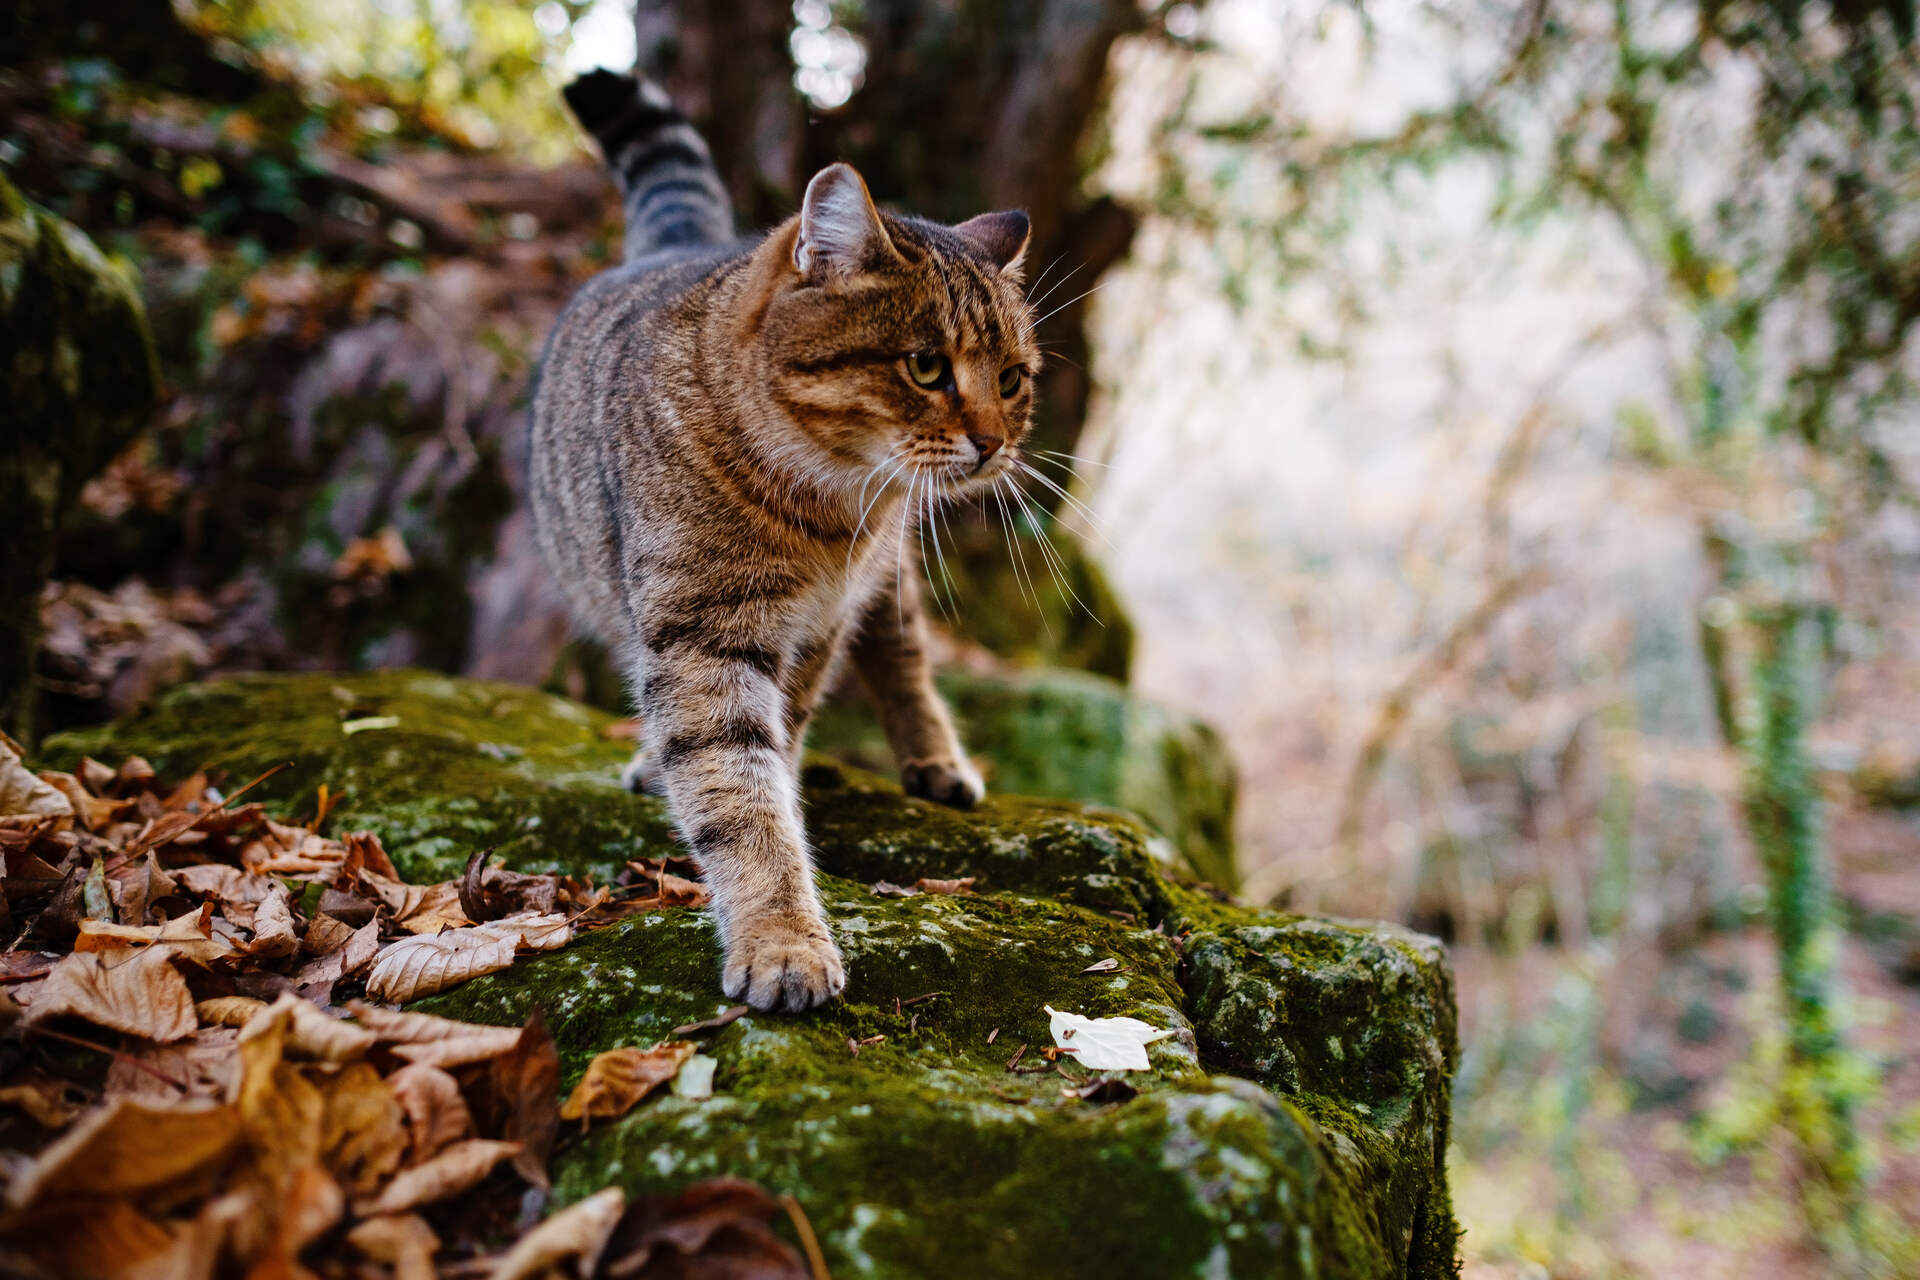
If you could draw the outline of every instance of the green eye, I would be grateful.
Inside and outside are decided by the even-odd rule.
[[[999,391],[1003,398],[1009,398],[1015,395],[1019,391],[1025,372],[1022,366],[1015,365],[1007,368],[1000,374],[998,383]]]
[[[945,356],[923,352],[909,355],[906,359],[906,368],[909,378],[917,385],[928,388],[938,387],[949,380],[949,365]]]

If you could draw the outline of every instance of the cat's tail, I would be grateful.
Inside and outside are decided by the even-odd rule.
[[[726,243],[735,236],[731,202],[703,138],[655,84],[631,75],[602,69],[589,72],[565,87],[564,96],[574,115],[598,143],[622,196],[626,222],[625,257],[629,262],[662,248]]]

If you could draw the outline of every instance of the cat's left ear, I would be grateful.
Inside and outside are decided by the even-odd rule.
[[[793,250],[794,265],[802,274],[818,279],[845,278],[898,256],[860,175],[846,163],[836,163],[818,172],[808,185]]]
[[[1024,260],[1030,240],[1030,222],[1024,211],[1012,210],[979,215],[955,226],[954,230],[981,250],[998,265],[1003,273],[1017,280],[1022,277]]]

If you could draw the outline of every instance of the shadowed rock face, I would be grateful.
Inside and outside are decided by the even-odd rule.
[[[807,816],[831,919],[849,963],[847,998],[805,1017],[745,1016],[709,1039],[719,1066],[714,1099],[658,1098],[562,1147],[553,1165],[559,1198],[572,1201],[612,1182],[647,1193],[723,1172],[797,1195],[819,1231],[834,1276],[1450,1276],[1455,1232],[1444,1174],[1450,1076],[1456,1053],[1451,977],[1437,943],[1399,930],[1225,906],[1166,877],[1131,820],[1069,804],[999,797],[966,815],[908,798],[874,776],[822,761],[805,770]],[[335,828],[378,830],[401,869],[415,879],[450,875],[474,848],[496,845],[505,864],[610,876],[623,860],[677,850],[661,803],[617,788],[625,746],[601,736],[608,716],[526,689],[407,672],[349,677],[255,677],[177,690],[143,719],[50,741],[49,764],[139,752],[168,774],[210,765],[238,784],[285,760],[294,765],[258,789],[283,809],[307,808],[320,781],[343,793]],[[639,917],[422,1003],[443,1013],[506,1024],[544,1006],[570,1083],[601,1048],[653,1042],[720,1009],[717,944],[704,912],[669,911]],[[1008,1073],[1015,1049],[1049,1045],[1047,1005],[1092,1016],[1130,1015],[1180,1033],[1150,1048],[1151,1071],[1127,1076],[1140,1096],[1104,1106],[1063,1095],[1060,1075]],[[869,884],[978,876],[976,896],[880,897]],[[398,719],[390,727],[342,729],[373,717]],[[1116,972],[1082,972],[1111,956]],[[884,1035],[855,1055],[847,1043]]]
[[[0,710],[0,725],[23,737],[31,736],[40,590],[51,569],[56,532],[83,485],[140,431],[152,409],[159,382],[152,338],[133,282],[74,226],[28,202],[0,176],[0,412]]]

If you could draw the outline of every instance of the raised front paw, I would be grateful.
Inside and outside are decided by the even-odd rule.
[[[943,759],[909,761],[901,767],[902,788],[908,795],[926,798],[958,809],[970,809],[985,795],[984,783],[975,767],[963,757]]]
[[[732,928],[723,966],[722,989],[728,998],[743,1000],[757,1010],[800,1012],[830,1000],[845,988],[845,972],[840,954],[821,923],[778,918],[737,924]]]

